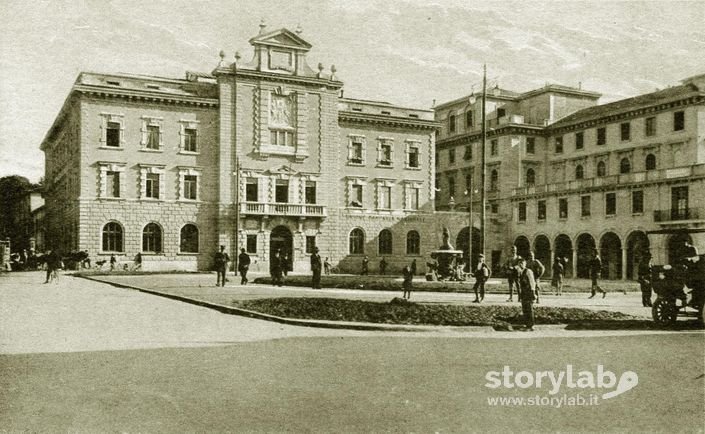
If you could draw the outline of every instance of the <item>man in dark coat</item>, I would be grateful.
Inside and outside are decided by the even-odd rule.
[[[312,273],[312,289],[321,289],[321,279],[322,261],[319,252],[319,248],[315,247],[313,253],[310,258],[311,267]]]
[[[479,257],[479,261],[477,267],[473,270],[472,274],[476,280],[473,288],[476,297],[473,303],[479,303],[483,301],[485,293],[485,284],[491,275],[491,271],[488,266],[484,262],[484,255],[480,253]],[[479,298],[478,295],[478,289],[479,291]]]
[[[238,271],[241,276],[241,284],[245,284],[248,283],[247,275],[251,261],[250,256],[246,252],[245,248],[241,248],[241,252],[238,256]]]
[[[216,286],[225,286],[226,278],[227,263],[230,261],[229,255],[225,251],[225,246],[221,245],[220,247],[220,251],[215,254],[214,261],[214,267],[217,273],[217,281]]]
[[[47,265],[46,278],[44,283],[49,283],[53,279],[57,278],[56,274],[61,265],[61,259],[55,250],[51,249],[44,259],[45,259]]]
[[[520,294],[518,284],[517,268],[518,262],[521,258],[517,253],[517,247],[513,245],[511,248],[511,255],[508,259],[505,266],[505,271],[507,276],[509,288],[509,298],[506,300],[509,302],[513,301],[513,292],[516,287],[517,296],[520,302]]]
[[[270,273],[272,277],[272,281],[273,285],[279,286],[283,286],[283,281],[282,272],[283,274],[282,265],[282,260],[280,251],[277,249],[271,259],[270,269]]]
[[[362,261],[361,275],[368,275],[369,271],[369,259],[367,255],[366,254]]]
[[[599,290],[602,294],[602,298],[605,298],[607,292],[599,286],[598,281],[600,277],[601,273],[602,263],[598,253],[597,249],[593,249],[593,257],[589,264],[589,268],[591,281],[591,296],[588,298],[593,298]]]
[[[527,331],[533,331],[534,320],[533,305],[536,290],[535,285],[536,285],[533,273],[527,266],[526,260],[522,258],[518,262],[517,270],[522,312],[524,316],[526,328]]]
[[[541,278],[545,272],[545,267],[539,260],[535,258],[535,253],[530,251],[529,256],[527,262],[527,266],[533,273],[535,281],[536,297],[536,303],[539,304],[540,298],[540,292],[541,288],[539,283]]]
[[[651,297],[652,299],[652,288],[651,283],[652,267],[651,256],[649,255],[643,257],[638,266],[638,278],[642,295],[642,303],[643,307],[652,307]]]

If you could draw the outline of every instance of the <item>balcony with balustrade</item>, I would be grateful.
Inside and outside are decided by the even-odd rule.
[[[327,217],[327,209],[325,205],[311,204],[277,203],[255,202],[241,202],[239,205],[239,213],[243,216],[247,215],[252,216],[277,216],[300,217],[316,217],[323,218]]]
[[[662,225],[692,223],[705,223],[705,208],[702,207],[698,208],[680,208],[676,209],[654,210],[654,221]]]

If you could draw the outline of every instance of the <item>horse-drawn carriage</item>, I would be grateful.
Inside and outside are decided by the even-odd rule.
[[[657,266],[652,267],[652,287],[657,296],[652,308],[652,315],[655,322],[664,325],[673,325],[679,315],[684,316],[697,317],[700,321],[705,323],[705,254],[687,259],[674,266],[669,265]]]

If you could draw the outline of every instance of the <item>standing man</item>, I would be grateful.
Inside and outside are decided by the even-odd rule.
[[[361,275],[368,275],[369,269],[369,259],[367,255],[365,255],[362,261]]]
[[[598,253],[597,249],[593,249],[593,257],[589,264],[590,277],[592,282],[591,287],[591,296],[588,298],[593,298],[596,294],[597,291],[602,292],[602,298],[605,298],[606,292],[598,284],[598,280],[601,274],[602,263]]]
[[[327,256],[324,261],[324,271],[326,275],[330,275],[331,269],[331,265]]]
[[[134,262],[134,266],[133,271],[140,270],[142,266],[142,257],[141,252],[139,252],[135,255]]]
[[[533,273],[527,266],[526,260],[522,258],[518,262],[517,270],[521,304],[527,331],[533,331],[534,319],[533,306],[535,291],[536,291]]]
[[[652,298],[652,287],[651,282],[652,268],[651,255],[647,253],[640,262],[638,268],[638,278],[642,295],[642,303],[643,307],[652,307],[651,296]]]
[[[473,288],[476,297],[473,303],[480,303],[483,301],[485,293],[485,284],[491,275],[491,271],[488,266],[484,262],[484,255],[480,253],[478,265],[472,274],[476,280]],[[478,288],[479,290],[479,299],[478,296]]]
[[[57,276],[56,271],[60,265],[60,259],[58,255],[54,249],[50,249],[48,254],[44,258],[46,262],[47,269],[46,270],[46,278],[44,283],[47,284]]]
[[[217,273],[217,281],[216,286],[225,286],[226,278],[227,263],[230,261],[229,255],[225,251],[225,245],[220,245],[220,251],[215,254],[214,263],[214,267]]]
[[[250,257],[246,252],[245,248],[241,248],[241,252],[238,256],[238,270],[241,276],[241,285],[248,283],[247,274],[251,261]]]
[[[508,297],[507,302],[513,301],[513,292],[516,287],[518,301],[521,301],[521,298],[519,290],[518,281],[517,269],[518,261],[522,259],[517,253],[517,247],[512,244],[511,250],[511,254],[507,261],[505,265],[505,271],[507,274],[508,283],[509,287],[509,299]]]
[[[319,252],[319,248],[315,247],[310,259],[311,263],[312,277],[312,289],[321,289],[321,277],[322,261]]]
[[[562,296],[563,281],[564,275],[564,268],[563,261],[556,255],[553,265],[552,270],[552,284],[556,290],[555,296],[556,295]]]
[[[110,259],[110,270],[112,271],[115,269],[116,265],[116,258],[114,254],[111,254]]]
[[[535,280],[535,292],[536,290],[535,299],[537,304],[539,304],[540,296],[540,279],[545,271],[545,267],[539,260],[535,258],[535,254],[532,250],[529,254],[529,258],[527,262],[527,267],[533,272]]]
[[[380,274],[383,275],[385,274],[387,266],[387,263],[383,256],[382,258],[379,265]]]
[[[410,299],[410,296],[413,283],[413,275],[409,266],[404,266],[402,270],[403,280],[402,289],[403,287],[403,299]]]
[[[416,259],[413,259],[410,268],[410,272],[411,270],[412,275],[416,275],[417,271],[417,266]]]
[[[280,250],[276,250],[271,260],[270,269],[270,273],[272,277],[272,281],[273,285],[279,286],[283,286],[282,267],[282,260]]]

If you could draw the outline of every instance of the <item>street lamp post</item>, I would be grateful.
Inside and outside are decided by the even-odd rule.
[[[480,233],[480,253],[484,255],[485,251],[485,223],[486,201],[485,188],[486,166],[486,83],[486,63],[483,66],[483,89],[482,93],[481,128],[481,153],[480,200],[481,204],[480,217]]]

